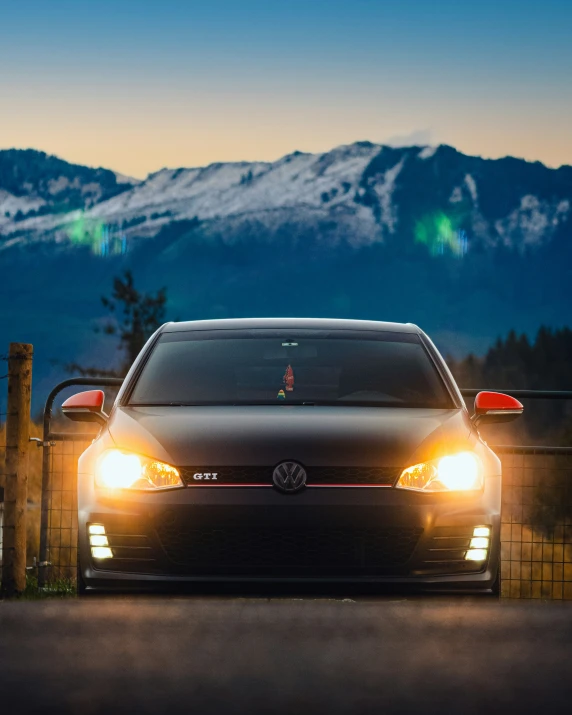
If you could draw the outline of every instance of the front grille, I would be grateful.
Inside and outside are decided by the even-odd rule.
[[[200,467],[186,466],[178,468],[186,485],[191,486],[244,485],[248,484],[265,485],[272,485],[272,477],[274,466],[244,466]],[[307,467],[307,486],[333,485],[337,486],[344,485],[392,486],[398,477],[401,469],[391,467],[338,467],[320,466],[318,467]],[[216,474],[216,481],[211,478],[194,479],[195,474],[200,475],[211,475]]]
[[[410,559],[422,533],[422,528],[395,527],[375,528],[355,528],[347,527],[336,529],[305,528],[297,531],[277,528],[269,525],[256,528],[227,524],[223,527],[207,527],[200,529],[173,514],[165,514],[157,524],[157,533],[161,544],[168,558],[175,564],[202,571],[233,570],[239,571],[263,569],[311,569],[315,571],[334,570],[352,568],[381,568],[402,565]]]

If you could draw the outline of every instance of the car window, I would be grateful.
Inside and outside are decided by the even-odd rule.
[[[425,348],[415,334],[373,333],[358,337],[339,333],[312,331],[311,335],[297,334],[267,335],[261,330],[238,336],[236,331],[213,331],[207,335],[190,332],[163,334],[155,346],[131,393],[130,404],[302,404],[376,405],[406,407],[453,407],[451,399],[443,382]]]

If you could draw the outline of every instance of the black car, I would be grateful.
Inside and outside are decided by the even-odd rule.
[[[495,589],[500,547],[501,462],[478,435],[479,421],[507,421],[522,412],[522,404],[500,393],[479,393],[472,418],[447,367],[429,338],[415,325],[366,321],[311,319],[244,319],[167,323],[152,336],[131,369],[108,416],[103,411],[103,393],[97,390],[77,394],[64,403],[63,410],[71,419],[100,421],[101,432],[79,460],[79,577],[81,590],[140,588],[207,581],[356,582],[413,584],[432,588]]]

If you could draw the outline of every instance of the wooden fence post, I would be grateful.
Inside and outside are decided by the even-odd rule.
[[[11,596],[24,592],[26,584],[26,523],[28,458],[32,368],[33,345],[11,342],[8,361],[8,390],[6,432],[6,455],[3,538],[2,595]]]

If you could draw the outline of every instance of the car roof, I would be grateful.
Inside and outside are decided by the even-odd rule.
[[[173,332],[219,330],[276,329],[343,330],[370,331],[379,331],[399,333],[422,333],[416,325],[409,323],[400,323],[364,320],[317,318],[241,318],[237,319],[220,319],[173,322],[165,324],[160,332]]]

